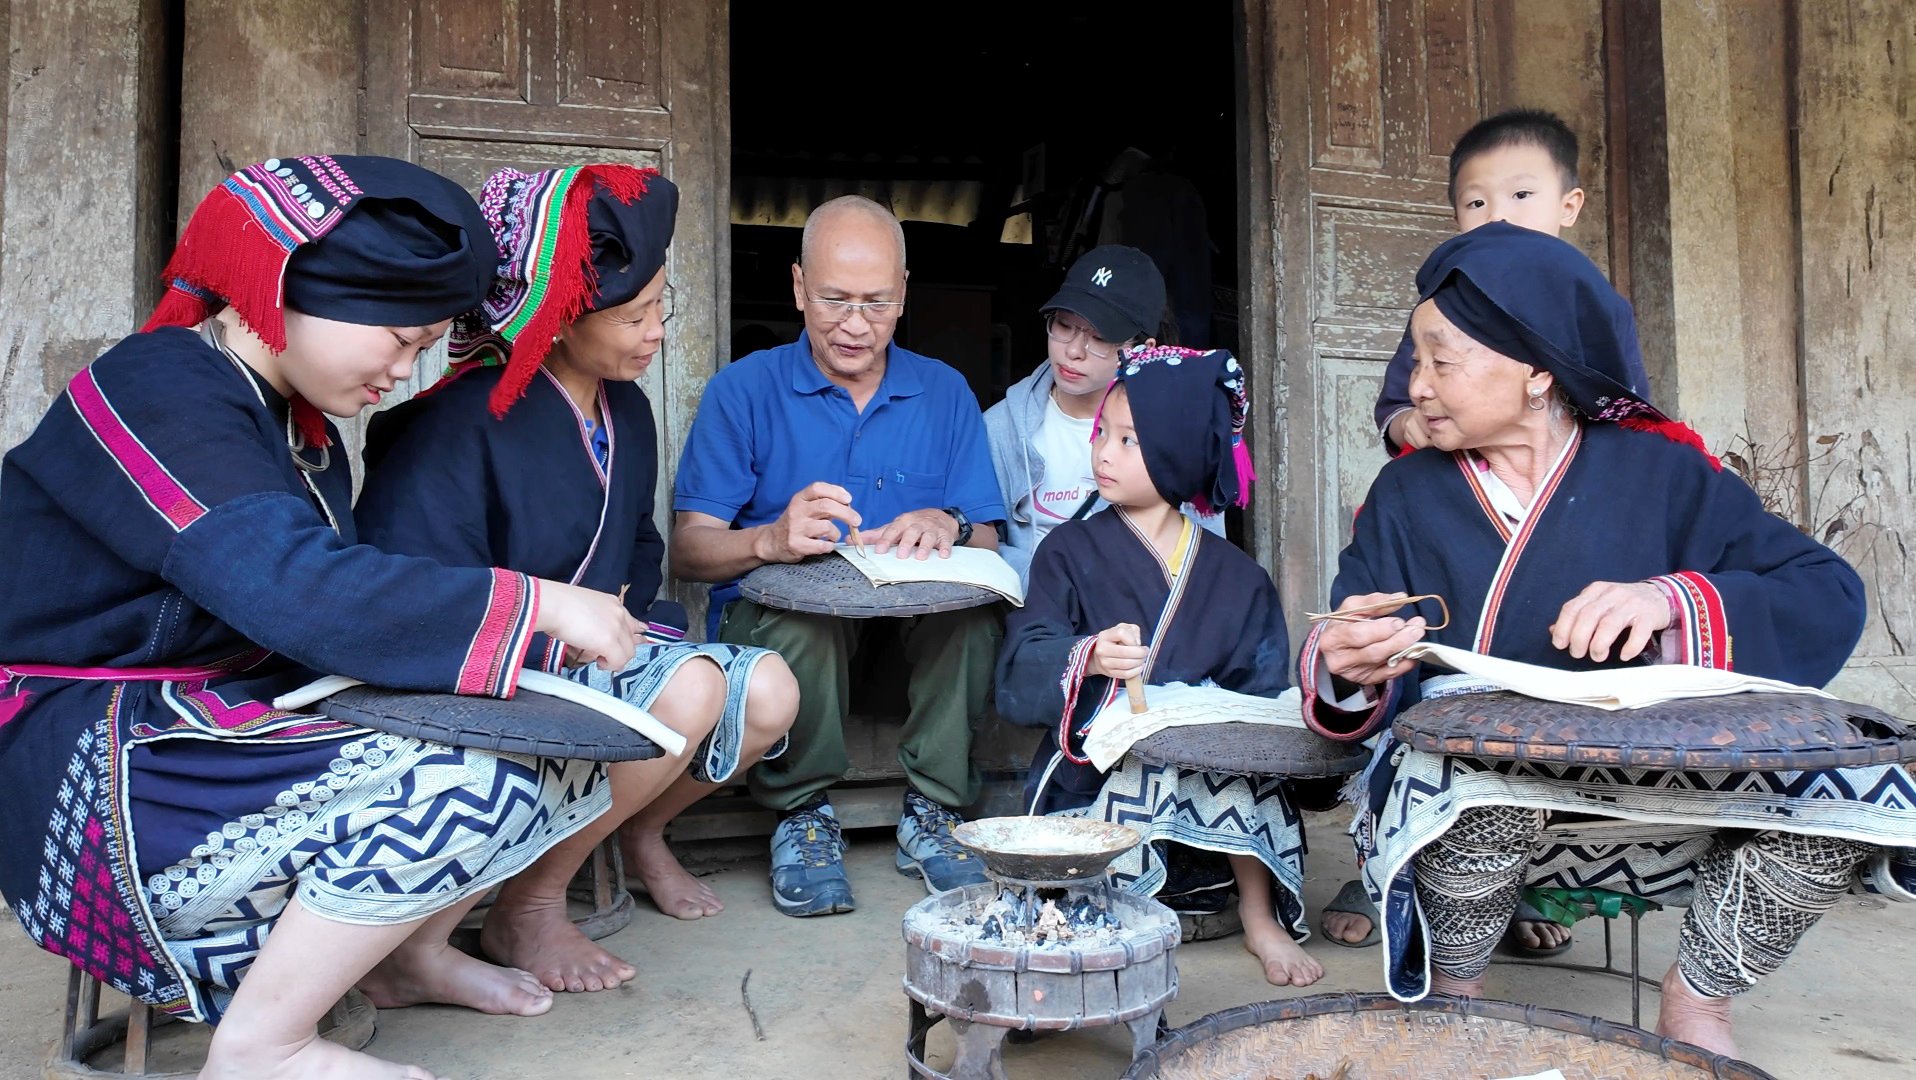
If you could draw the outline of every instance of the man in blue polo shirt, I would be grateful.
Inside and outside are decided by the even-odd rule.
[[[845,842],[826,792],[851,767],[842,728],[849,701],[849,660],[879,632],[899,633],[909,665],[910,712],[900,735],[899,758],[910,781],[897,829],[899,871],[921,875],[934,893],[982,881],[981,866],[951,838],[959,807],[976,799],[980,781],[970,758],[972,731],[984,714],[1002,627],[996,606],[910,618],[858,620],[772,609],[736,597],[736,579],[761,564],[793,562],[830,551],[850,526],[881,553],[898,547],[902,557],[940,557],[957,545],[997,548],[996,523],[1005,518],[976,398],[958,371],[891,343],[904,302],[907,275],[902,231],[892,214],[872,201],[850,195],[821,205],[808,218],[793,278],[795,303],[804,314],[805,334],[790,344],[753,353],[724,368],[707,384],[677,475],[671,562],[680,579],[714,583],[713,605],[726,604],[717,637],[779,651],[798,678],[802,700],[786,754],[755,767],[748,778],[753,797],[782,816],[772,841],[774,900],[780,910],[795,917],[851,911],[855,901],[841,861]]]

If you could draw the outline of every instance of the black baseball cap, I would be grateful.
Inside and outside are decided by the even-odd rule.
[[[1120,245],[1102,245],[1087,252],[1071,266],[1060,289],[1041,309],[1042,314],[1065,309],[1087,320],[1101,339],[1117,344],[1156,334],[1166,306],[1166,287],[1163,277],[1151,258],[1139,249]]]

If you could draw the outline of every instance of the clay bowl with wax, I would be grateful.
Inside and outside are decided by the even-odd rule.
[[[1044,816],[1012,816],[982,819],[961,824],[952,833],[959,844],[980,856],[991,876],[1025,881],[1064,882],[1100,878],[1112,861],[1141,842],[1141,834],[1128,826],[1104,822]]]

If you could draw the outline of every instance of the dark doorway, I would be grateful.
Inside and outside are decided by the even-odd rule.
[[[861,193],[888,205],[905,223],[911,271],[910,298],[897,340],[962,370],[985,406],[1043,360],[1045,343],[1038,311],[1074,257],[1102,240],[1131,243],[1152,253],[1166,273],[1182,344],[1236,348],[1238,271],[1235,232],[1239,204],[1233,63],[1237,42],[1229,4],[1202,0],[1175,7],[989,2],[933,7],[877,19],[803,5],[733,5],[731,23],[733,357],[796,337],[801,323],[792,304],[788,268],[798,252],[799,225],[811,207],[838,194]]]

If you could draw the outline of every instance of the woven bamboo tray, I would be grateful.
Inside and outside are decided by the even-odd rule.
[[[1614,711],[1549,702],[1505,692],[1460,695],[1421,702],[1400,715],[1393,726],[1396,737],[1418,750],[1475,758],[1583,765],[1700,770],[1760,770],[1832,769],[1916,760],[1916,732],[1908,723],[1871,707],[1813,695],[1758,693],[1681,700],[1640,708]]]
[[[524,692],[511,699],[394,690],[360,685],[341,691],[317,703],[317,710],[334,719],[413,738],[491,752],[611,762],[655,759],[663,754],[661,746],[594,709],[557,698]]]
[[[1141,739],[1128,751],[1145,762],[1240,776],[1308,778],[1346,775],[1362,768],[1371,754],[1363,744],[1338,742],[1304,729],[1284,726],[1242,723],[1219,723],[1168,728]]]
[[[742,597],[766,607],[849,618],[918,616],[982,606],[1003,599],[996,592],[976,586],[946,582],[908,582],[881,586],[875,585],[845,558],[836,554],[822,554],[794,564],[768,564],[751,571],[738,583]]]
[[[1179,1029],[1142,1053],[1125,1075],[1126,1080],[1327,1080],[1347,1066],[1344,1080],[1398,1080],[1415,1077],[1441,1077],[1445,1080],[1497,1080],[1559,1069],[1568,1080],[1707,1080],[1775,1080],[1755,1067],[1638,1029],[1587,1016],[1498,1001],[1433,998],[1408,1006],[1382,994],[1334,994],[1252,1004],[1215,1013]]]

